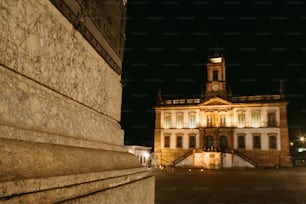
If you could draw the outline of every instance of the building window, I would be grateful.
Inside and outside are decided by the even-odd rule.
[[[208,116],[207,117],[207,127],[212,127],[212,116],[210,115]]]
[[[222,152],[224,152],[227,148],[227,140],[226,136],[221,136],[219,139],[219,147]]]
[[[253,148],[256,149],[261,149],[261,140],[260,136],[256,135],[257,136],[253,136]]]
[[[170,136],[165,136],[164,139],[164,146],[165,148],[169,148],[170,146]]]
[[[195,136],[189,136],[189,148],[195,148]]]
[[[269,136],[269,148],[272,149],[276,149],[277,147],[277,141],[276,136],[272,135],[274,136]]]
[[[216,70],[214,71],[213,72],[213,81],[218,81],[218,71]]]
[[[245,136],[238,136],[238,148],[241,149],[245,149]]]
[[[245,113],[244,112],[242,113],[238,113],[237,118],[238,116],[238,127],[245,127]]]
[[[182,136],[177,136],[176,145],[177,148],[182,148]]]
[[[253,111],[251,115],[252,121],[253,128],[254,127],[259,127],[260,125],[260,121],[261,123],[260,118],[260,112],[258,111],[254,111],[254,113]]]
[[[274,112],[269,112],[267,116],[268,118],[268,127],[275,127],[276,125],[276,113]]]
[[[189,127],[191,128],[195,128],[196,126],[196,115],[193,113],[192,112],[189,116]]]
[[[221,115],[220,120],[220,127],[226,127],[226,119],[225,115]]]
[[[170,114],[166,114],[164,117],[164,128],[170,128],[171,126],[171,115]]]
[[[182,113],[178,113],[177,116],[177,128],[182,128],[183,126],[183,114]]]
[[[205,138],[206,148],[207,149],[213,148],[213,137],[212,136],[208,136]]]

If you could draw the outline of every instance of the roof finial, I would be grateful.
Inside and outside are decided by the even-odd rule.
[[[281,78],[279,86],[279,90],[281,98],[284,98],[285,96],[284,83],[284,82]]]
[[[158,105],[162,103],[162,96],[160,88],[158,88],[157,91],[157,103]]]
[[[217,42],[214,50],[213,57],[219,57],[219,50],[218,52],[219,48],[218,50],[218,45]]]

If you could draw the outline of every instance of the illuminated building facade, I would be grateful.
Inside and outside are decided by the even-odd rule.
[[[185,99],[162,99],[161,94],[159,92],[157,106],[154,107],[155,111],[155,126],[154,157],[156,165],[195,166],[207,168],[256,167],[267,167],[292,166],[289,154],[289,145],[287,121],[287,102],[285,98],[282,86],[281,86],[279,95],[232,96],[231,91],[227,90],[226,81],[226,67],[224,59],[221,55],[217,54],[208,58],[207,71],[207,78],[205,95],[201,98]]]
[[[133,154],[135,155],[142,166],[147,166],[147,167],[151,166],[151,151],[152,147],[148,147],[135,145],[125,145],[125,147],[129,153]]]

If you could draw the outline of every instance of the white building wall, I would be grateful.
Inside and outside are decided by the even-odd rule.
[[[170,137],[170,147],[168,148],[177,148],[176,145],[176,139],[178,135],[182,135],[183,147],[183,149],[189,149],[189,136],[191,135],[195,135],[196,143],[196,148],[199,148],[199,130],[197,129],[163,129],[161,132],[161,148],[164,148],[165,141],[164,140],[165,135],[169,135]]]
[[[237,149],[238,147],[238,135],[241,134],[245,135],[245,149],[248,150],[253,150],[253,134],[255,133],[259,133],[261,136],[261,150],[269,150],[269,135],[271,134],[275,134],[277,139],[277,146],[276,150],[280,150],[281,145],[280,140],[280,129],[278,128],[237,128],[233,130],[234,138],[234,148]]]
[[[164,135],[170,135],[170,148],[176,148],[176,143],[177,135],[180,134],[183,136],[183,149],[189,149],[189,135],[193,133],[196,137],[196,148],[199,148],[199,132],[198,127],[205,127],[207,123],[206,119],[208,115],[212,115],[215,117],[215,111],[202,111],[198,108],[190,108],[178,107],[177,109],[163,110],[161,112],[161,127],[163,128],[164,119],[166,114],[171,114],[171,127],[162,130],[161,139],[161,148],[164,148]],[[238,122],[237,112],[244,111],[245,115],[246,125],[251,125],[252,120],[251,115],[253,111],[260,111],[261,115],[261,124],[265,124],[268,120],[267,116],[269,111],[276,111],[276,120],[279,124],[280,118],[279,107],[275,106],[260,106],[256,104],[253,104],[253,107],[241,107],[233,108],[232,111],[222,111],[217,113],[218,122],[220,122],[220,115],[226,115],[226,126],[237,126]],[[248,127],[244,128],[238,128],[234,129],[234,148],[238,147],[237,137],[237,133],[241,133],[245,134],[245,150],[253,150],[253,133],[259,133],[261,136],[261,150],[269,150],[269,133],[274,133],[277,138],[277,150],[280,150],[281,145],[280,142],[280,135],[279,128],[253,128]],[[189,128],[189,113],[196,113],[196,128]],[[177,113],[182,113],[184,118],[183,119],[183,128],[177,128]],[[216,122],[216,117],[213,121]]]
[[[164,120],[166,114],[171,114],[171,127],[169,128],[177,128],[177,113],[182,113],[184,118],[183,120],[184,120],[183,124],[183,128],[190,128],[189,123],[189,114],[191,113],[195,113],[196,117],[196,127],[199,127],[200,123],[200,110],[195,108],[196,109],[185,109],[165,110],[161,111],[161,127],[165,129]]]
[[[262,124],[268,121],[267,114],[268,116],[268,111],[275,111],[276,113],[276,120],[279,124],[280,118],[279,107],[275,106],[257,106],[253,107],[241,107],[233,108],[233,113],[234,111],[233,118],[234,126],[237,126],[238,122],[237,112],[242,111],[246,112],[245,113],[246,126],[247,125],[252,126],[252,120],[251,115],[253,111],[260,111],[261,115],[260,119]]]

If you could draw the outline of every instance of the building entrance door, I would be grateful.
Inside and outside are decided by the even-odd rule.
[[[219,139],[219,147],[221,152],[225,152],[225,151],[227,148],[227,140],[226,136],[221,136]]]

